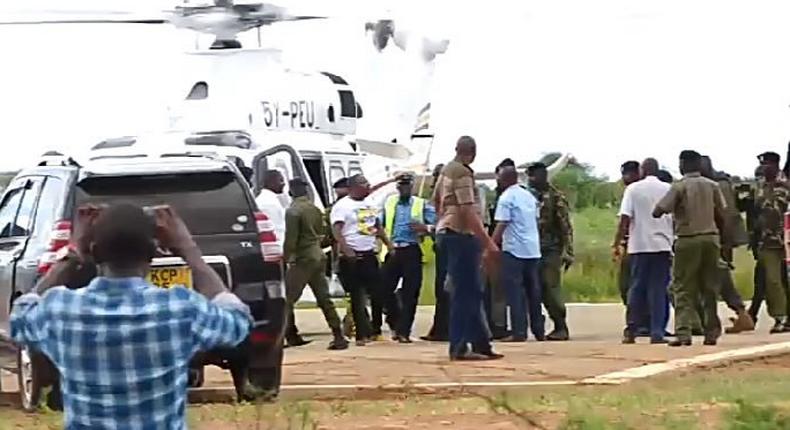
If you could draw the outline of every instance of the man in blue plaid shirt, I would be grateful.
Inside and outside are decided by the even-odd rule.
[[[95,278],[85,289],[73,290],[60,286],[50,288],[51,282],[41,281],[36,290],[21,297],[15,302],[11,320],[12,339],[45,354],[59,370],[64,399],[65,429],[185,429],[185,409],[189,361],[196,352],[222,346],[235,346],[244,340],[249,332],[251,321],[249,310],[237,297],[227,291],[218,275],[206,264],[183,222],[169,207],[156,208],[155,217],[147,215],[141,208],[129,204],[100,208],[80,208],[74,230],[78,253],[66,258],[53,268],[47,279],[56,279],[80,263],[76,255],[90,255],[102,276]],[[182,257],[192,270],[195,289],[201,294],[179,286],[169,289],[158,288],[146,281],[145,276],[155,251],[155,238]]]

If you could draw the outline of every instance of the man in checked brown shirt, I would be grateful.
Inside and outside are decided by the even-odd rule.
[[[721,326],[717,311],[718,262],[720,257],[720,232],[724,223],[724,211],[726,204],[717,183],[701,175],[702,161],[700,153],[687,150],[680,153],[680,171],[685,176],[678,182],[674,183],[667,194],[657,205],[653,212],[653,216],[658,218],[666,214],[673,214],[676,237],[675,247],[675,257],[673,261],[673,278],[675,286],[675,322],[677,339],[668,344],[673,347],[690,346],[692,342],[691,331],[698,303],[701,297],[704,316],[705,345],[715,345],[721,333]]]
[[[451,360],[489,360],[504,357],[494,352],[490,343],[490,334],[483,309],[483,301],[484,293],[481,272],[481,258],[497,253],[498,249],[486,232],[480,216],[479,198],[473,171],[469,166],[476,158],[476,144],[473,138],[463,135],[457,142],[455,159],[446,165],[442,171],[436,191],[437,208],[440,215],[437,230],[443,237],[443,249],[447,252],[449,277],[452,283],[450,321],[450,345],[449,352]]]

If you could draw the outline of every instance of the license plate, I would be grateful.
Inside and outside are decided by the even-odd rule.
[[[150,268],[147,278],[148,281],[157,286],[164,288],[169,288],[176,285],[180,285],[188,288],[192,288],[192,277],[191,270],[185,266],[181,266],[179,267],[154,267]]]

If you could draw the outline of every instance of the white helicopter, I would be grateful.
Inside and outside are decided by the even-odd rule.
[[[428,172],[433,134],[428,118],[430,105],[426,94],[404,107],[403,115],[418,121],[413,127],[405,127],[392,136],[368,138],[358,135],[358,126],[370,112],[362,110],[369,103],[358,101],[355,89],[338,73],[293,70],[285,64],[279,49],[242,47],[239,37],[244,31],[257,30],[259,43],[261,27],[278,23],[322,19],[327,17],[294,13],[282,7],[264,3],[235,3],[229,0],[216,0],[209,4],[194,4],[187,1],[170,11],[151,13],[99,11],[70,13],[66,16],[63,11],[3,16],[0,24],[88,24],[93,23],[168,24],[214,36],[210,49],[187,53],[180,82],[182,98],[170,106],[165,134],[108,139],[89,148],[88,158],[114,154],[154,155],[175,150],[218,153],[238,160],[253,173],[253,188],[257,192],[262,186],[260,171],[279,169],[287,179],[301,177],[309,182],[313,199],[317,207],[324,208],[336,198],[330,185],[342,178],[363,172],[373,183],[384,181],[400,171]],[[372,20],[357,19],[361,36],[367,33],[376,52],[384,51],[390,43],[407,53],[415,53],[419,61],[429,64],[448,49],[449,41],[410,31],[391,15],[381,15]],[[380,190],[377,197],[383,199],[395,187]],[[561,160],[550,169],[555,172],[563,165]]]

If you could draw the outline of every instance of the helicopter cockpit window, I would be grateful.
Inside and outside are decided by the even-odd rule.
[[[340,97],[341,105],[341,117],[353,118],[357,118],[357,104],[353,92],[345,90],[338,91]]]
[[[337,75],[327,72],[320,72],[324,75],[330,79],[333,83],[338,84],[347,85],[348,83],[341,77]]]
[[[189,100],[202,100],[208,98],[208,86],[206,82],[201,81],[194,84],[188,95],[186,99]]]

